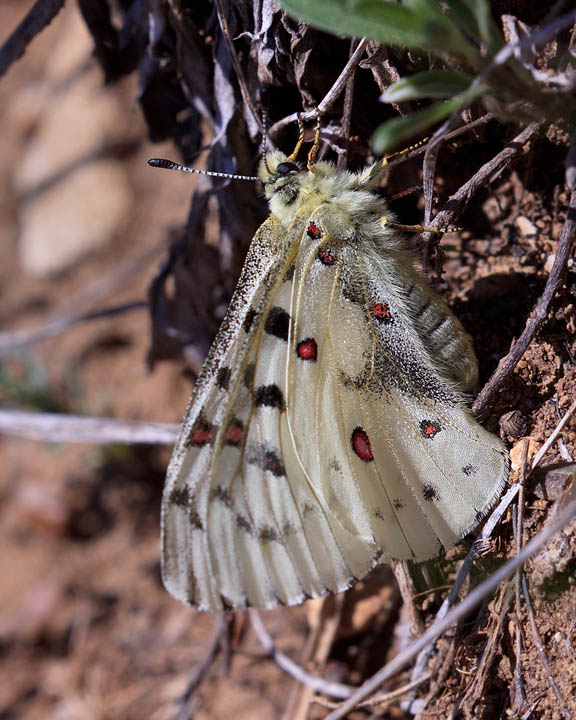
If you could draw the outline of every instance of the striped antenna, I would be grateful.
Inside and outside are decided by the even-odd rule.
[[[260,180],[259,176],[248,176],[209,171],[194,169],[166,159],[158,158],[148,159],[148,164],[153,167],[155,167],[172,170],[176,170],[189,173],[232,179],[254,181]]]

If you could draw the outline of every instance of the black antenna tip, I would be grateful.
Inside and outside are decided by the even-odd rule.
[[[153,167],[157,167],[167,169],[173,169],[178,165],[170,160],[159,158],[148,159],[148,164]]]

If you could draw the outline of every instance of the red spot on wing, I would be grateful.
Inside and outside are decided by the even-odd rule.
[[[244,436],[244,427],[242,422],[238,420],[233,420],[228,427],[225,437],[225,442],[226,444],[235,446],[239,445],[242,440]]]
[[[195,446],[202,446],[208,444],[212,442],[214,438],[213,432],[207,429],[200,427],[194,429],[190,439],[190,443]]]
[[[330,265],[334,264],[336,259],[328,247],[324,247],[319,250],[318,254],[318,258],[322,264],[326,265]]]
[[[317,345],[316,341],[312,338],[308,338],[298,343],[296,349],[297,354],[300,359],[308,361],[316,361],[317,357]]]
[[[393,316],[390,311],[389,306],[387,302],[373,302],[370,309],[371,314],[378,320],[383,322],[392,320]]]
[[[351,438],[352,448],[359,458],[366,462],[371,462],[374,458],[369,438],[363,428],[357,427],[353,432]]]
[[[307,231],[308,236],[313,239],[318,239],[322,237],[322,231],[320,227],[313,221],[311,221],[308,226]]]
[[[423,436],[428,439],[432,439],[443,429],[438,421],[423,420],[420,424],[420,430]]]

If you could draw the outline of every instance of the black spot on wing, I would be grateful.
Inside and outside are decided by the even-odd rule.
[[[252,308],[250,308],[246,314],[243,323],[243,328],[246,333],[250,332],[252,328],[257,315],[257,311]]]
[[[255,367],[253,361],[246,366],[244,373],[243,382],[245,387],[249,389],[252,387],[254,381]]]
[[[439,500],[439,496],[436,488],[430,484],[428,484],[423,487],[423,494],[424,500],[431,502],[437,501]]]
[[[260,407],[264,406],[277,408],[281,410],[285,410],[285,404],[283,394],[280,388],[275,384],[270,384],[257,387],[254,393],[254,402],[256,406]]]
[[[276,529],[268,525],[264,525],[259,530],[259,538],[261,542],[282,542],[282,538]]]
[[[290,315],[282,308],[274,305],[270,310],[266,319],[265,328],[265,332],[270,335],[277,337],[287,342],[290,323]]]
[[[216,381],[218,387],[226,391],[229,389],[229,385],[231,374],[231,369],[228,367],[221,367],[218,371]]]
[[[228,489],[220,485],[219,485],[214,488],[213,497],[223,503],[227,508],[232,509],[232,497]]]
[[[190,505],[191,499],[189,488],[186,486],[182,488],[174,488],[171,493],[169,498],[169,502],[174,505],[181,507],[186,508]]]
[[[189,511],[189,519],[190,523],[194,529],[202,530],[203,532],[204,527],[200,516],[195,508],[191,508]]]
[[[272,473],[276,477],[282,477],[286,474],[282,459],[278,451],[263,445],[254,445],[249,447],[246,456],[246,460],[249,464],[254,465]]]

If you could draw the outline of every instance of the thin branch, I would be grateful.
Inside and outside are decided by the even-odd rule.
[[[571,195],[567,216],[560,237],[554,262],[544,289],[524,330],[509,352],[499,363],[490,380],[479,394],[472,406],[472,411],[476,414],[480,414],[494,398],[508,376],[517,364],[548,315],[551,304],[565,275],[568,261],[572,251],[576,237],[576,189]]]
[[[179,706],[172,720],[187,720],[192,717],[192,710],[191,706],[194,695],[197,689],[204,679],[217,656],[220,650],[223,637],[227,629],[226,618],[223,613],[218,617],[218,622],[211,641],[204,658],[193,670],[187,686],[179,701]]]
[[[64,5],[65,0],[37,0],[24,19],[0,48],[0,78],[4,75],[15,61],[23,56],[28,46],[32,41],[45,27],[49,25]]]
[[[388,692],[377,695],[359,704],[357,708],[369,708],[377,706],[385,706],[377,708],[381,710],[407,693],[416,689],[430,680],[431,674],[428,672],[419,678]],[[324,698],[317,697],[312,701],[326,708],[337,708],[338,704]]]
[[[473,566],[474,562],[482,550],[486,542],[491,536],[494,530],[518,493],[519,485],[515,484],[507,491],[491,514],[478,535],[464,560],[457,575],[456,579],[449,593],[443,602],[435,618],[435,623],[441,621],[447,614],[456,601],[461,590]],[[426,666],[435,646],[436,636],[427,647],[426,645],[419,655],[413,669],[412,674],[413,679],[420,676]]]
[[[128,311],[129,306],[122,306],[117,310],[99,311],[94,308],[120,290],[125,290],[133,280],[141,275],[144,268],[165,249],[164,241],[142,251],[138,256],[129,258],[117,264],[112,271],[85,284],[80,290],[60,304],[48,314],[44,325],[37,328],[0,332],[0,356],[9,355],[27,345],[60,334],[79,321],[96,319],[102,314]],[[74,309],[74,313],[70,314],[70,308]]]
[[[332,106],[346,86],[349,78],[355,71],[365,51],[368,42],[366,38],[362,38],[353,54],[337,79],[318,106],[317,111],[316,109],[299,114],[302,120],[307,121],[316,118],[318,112],[322,115]],[[283,118],[272,125],[269,130],[270,135],[274,136],[279,131],[285,127],[297,121],[297,113],[293,113]]]
[[[520,133],[501,151],[493,158],[482,166],[455,194],[448,199],[443,208],[435,217],[430,224],[434,227],[443,228],[454,224],[461,214],[472,196],[496,174],[508,167],[522,154],[524,145],[532,139],[539,133],[540,127],[539,123],[532,123]],[[425,233],[421,236],[425,239]]]
[[[216,11],[218,17],[221,30],[225,40],[236,75],[243,99],[246,104],[250,109],[256,123],[261,131],[263,130],[263,124],[261,115],[254,106],[251,99],[242,67],[241,65],[233,43],[223,5],[221,0],[214,0]]]
[[[522,579],[522,587],[533,636],[533,640],[543,666],[547,674],[548,681],[557,699],[563,713],[566,718],[571,719],[572,715],[569,711],[565,701],[556,683],[545,651],[536,624],[534,614],[525,576],[523,574]]]
[[[17,350],[61,334],[75,325],[85,322],[89,322],[147,308],[149,305],[147,300],[140,300],[93,312],[74,315],[66,315],[40,326],[28,329],[0,332],[0,357],[13,354]]]
[[[515,695],[513,704],[513,708],[519,713],[526,703],[526,696],[524,690],[522,660],[522,637],[521,610],[521,589],[523,570],[519,569],[516,574],[515,581],[516,623],[516,658],[514,676]],[[523,445],[521,475],[519,484],[520,490],[514,518],[514,532],[516,548],[516,555],[520,552],[523,544],[524,522],[525,482],[527,472],[528,452],[530,443],[526,438]]]
[[[425,647],[452,626],[465,617],[486,597],[528,560],[548,543],[551,538],[573,520],[576,515],[576,501],[569,504],[557,517],[555,522],[545,527],[538,535],[528,542],[518,555],[510,559],[487,579],[473,590],[469,594],[460,604],[452,609],[442,620],[434,622],[423,635],[408,648],[394,658],[367,681],[336,710],[328,715],[324,720],[340,720],[378,688],[384,682],[396,674]]]
[[[175,424],[132,421],[59,414],[0,410],[0,434],[31,440],[59,443],[135,444],[174,444],[180,427]]]
[[[354,688],[350,686],[338,683],[331,682],[309,673],[283,653],[276,649],[274,642],[272,638],[267,631],[258,612],[250,608],[249,613],[252,626],[260,642],[265,649],[269,657],[283,670],[298,681],[310,687],[316,691],[335,698],[343,699],[348,697],[354,692]]]
[[[344,152],[338,157],[337,166],[337,170],[345,170],[350,141],[351,123],[351,119],[354,95],[355,81],[355,74],[351,73],[346,84],[344,99],[344,107],[341,122],[341,135],[344,142]],[[357,41],[353,39],[351,42],[349,56],[352,58],[357,47]]]
[[[556,440],[564,427],[576,410],[576,400],[574,400],[552,433],[535,456],[531,467],[531,471],[535,469],[544,455],[545,455]]]

